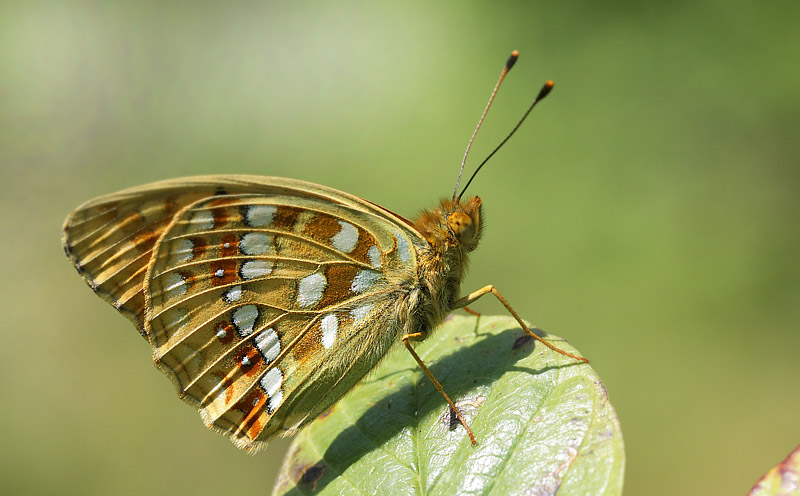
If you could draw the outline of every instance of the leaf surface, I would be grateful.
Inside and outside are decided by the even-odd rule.
[[[592,368],[552,351],[525,334],[511,317],[451,317],[415,349],[459,407],[477,437],[478,445],[474,446],[444,400],[403,347],[398,345],[380,365],[328,412],[298,434],[286,456],[273,494],[307,494],[476,495],[621,494],[625,460],[620,426],[605,389]],[[573,353],[578,352],[559,337],[546,336],[553,344]]]

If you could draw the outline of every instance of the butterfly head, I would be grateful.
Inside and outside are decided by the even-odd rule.
[[[436,208],[422,213],[414,223],[419,232],[425,237],[434,249],[441,251],[456,248],[460,251],[470,252],[476,248],[481,236],[483,227],[482,202],[480,198],[476,196],[464,201],[446,199],[442,200]]]

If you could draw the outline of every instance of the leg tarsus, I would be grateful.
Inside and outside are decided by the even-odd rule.
[[[525,332],[552,350],[556,352],[581,362],[588,363],[588,359],[573,354],[557,347],[532,332],[501,294],[496,289],[493,285],[488,285],[458,300],[455,305],[455,308],[463,308],[485,295],[491,293],[499,300],[520,325]]]
[[[402,341],[407,349],[437,390],[445,399],[450,407],[466,430],[473,446],[477,444],[474,434],[461,413],[454,403],[446,393],[441,385],[411,346],[410,340],[417,340],[424,337],[426,333],[422,332],[407,334],[402,336]]]
[[[471,309],[467,306],[463,306],[462,309],[469,314],[474,315],[472,316],[480,317],[481,315],[482,314],[478,312]]]

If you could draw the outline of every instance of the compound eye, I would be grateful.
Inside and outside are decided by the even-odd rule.
[[[449,215],[447,219],[448,225],[460,242],[467,243],[472,240],[474,233],[474,227],[473,222],[469,215],[463,212],[454,212]]]

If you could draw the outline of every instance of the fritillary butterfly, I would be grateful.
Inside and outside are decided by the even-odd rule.
[[[478,196],[463,200],[456,193],[412,222],[367,200],[323,186],[286,178],[246,176],[208,176],[165,181],[122,191],[87,202],[69,215],[64,224],[63,244],[67,255],[93,290],[131,320],[152,347],[154,362],[174,383],[182,399],[198,409],[206,426],[229,437],[239,448],[256,451],[276,436],[291,435],[330,407],[368,373],[396,343],[402,342],[450,405],[474,443],[475,437],[449,397],[412,348],[411,341],[421,340],[441,323],[449,312],[464,307],[485,294],[494,293],[528,333],[554,350],[582,361],[586,360],[554,347],[531,332],[492,285],[459,299],[459,289],[469,253],[476,248],[483,232],[482,203]],[[491,97],[516,59],[516,51],[508,62]],[[553,88],[549,81],[530,108]]]

